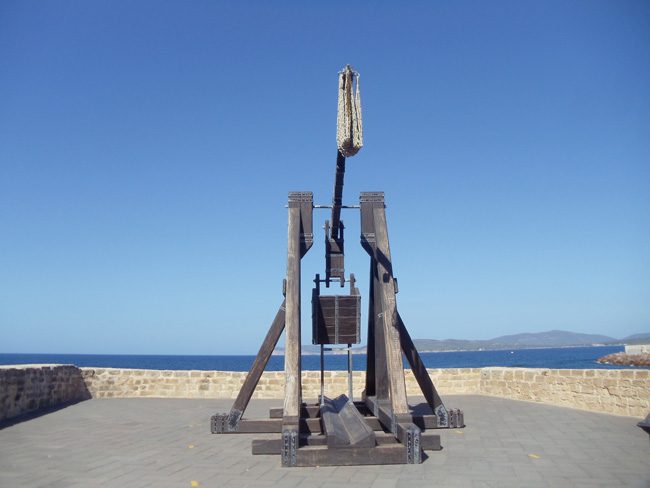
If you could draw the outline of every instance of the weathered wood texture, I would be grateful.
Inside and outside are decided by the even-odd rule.
[[[252,441],[252,455],[264,455],[281,454],[282,439],[278,438],[276,439],[256,439]],[[423,451],[430,451],[441,450],[440,436],[432,433],[422,433],[421,438],[421,447]],[[299,446],[327,446],[327,437],[324,435],[301,435],[299,438]],[[375,432],[376,445],[394,445],[399,442],[392,434],[383,432]]]
[[[313,344],[357,344],[361,342],[360,333],[360,295],[324,295],[322,296],[314,296],[312,302]]]
[[[283,419],[241,419],[239,423],[237,431],[224,431],[223,434],[252,433],[279,433],[283,431],[285,425]],[[318,434],[322,433],[321,419],[317,418],[301,418],[296,423],[299,427],[301,433]]]
[[[385,429],[390,431],[401,443],[407,447],[408,459],[408,463],[421,463],[421,430],[413,421],[413,417],[410,413],[404,414],[396,414],[392,409],[389,401],[379,400],[373,397],[366,397],[365,401],[368,407],[377,413],[379,420]]]
[[[320,405],[308,405],[303,403],[301,407],[301,418],[317,418],[320,414]],[[269,418],[283,418],[283,408],[281,407],[269,408]]]
[[[302,403],[301,380],[301,319],[300,306],[301,260],[313,243],[313,235],[312,231],[313,223],[313,194],[309,192],[291,192],[289,196],[287,270],[285,293],[286,309],[285,328],[286,332],[285,343],[285,384],[284,417],[282,421],[282,436],[283,444],[281,457],[283,466],[295,466],[298,438],[301,426],[299,421],[300,411]]]
[[[331,449],[319,446],[308,446],[298,449],[296,455],[296,466],[335,466],[368,465],[403,464],[407,463],[407,448],[400,444],[387,444],[369,448]]]
[[[345,395],[341,395],[333,400],[325,396],[323,405],[321,409],[321,415],[323,430],[327,437],[327,445],[331,448],[366,447],[373,447],[375,444],[375,438],[374,431],[366,423],[363,416],[359,412],[354,404]]]
[[[439,417],[441,426],[446,426],[445,422],[448,418],[448,413],[442,401],[414,344],[398,312],[396,325],[397,325],[401,343],[402,350],[410,366],[416,380],[427,402],[431,408]]]
[[[399,333],[397,326],[397,315],[395,289],[383,196],[381,192],[361,193],[360,203],[361,211],[362,244],[373,260],[376,268],[374,287],[379,292],[374,301],[375,312],[379,312],[375,318],[375,367],[378,375],[381,367],[378,363],[380,356],[377,347],[377,329],[381,326],[383,334],[384,354],[388,379],[389,394],[392,410],[397,414],[408,413],[408,408],[405,381],[403,371],[401,347]],[[381,383],[377,377],[376,387]]]
[[[368,301],[369,301],[368,312],[367,347],[366,375],[365,382],[365,395],[376,396],[376,387],[375,378],[376,374],[375,369],[375,319],[374,296],[374,282],[375,266],[371,257],[370,267]]]
[[[300,262],[313,243],[312,220],[313,196],[311,192],[293,192],[289,194],[288,225],[288,238],[286,291],[286,311],[285,328],[286,332],[285,347],[285,388],[284,411],[285,423],[297,426],[301,403],[301,344],[300,285],[301,281],[300,270]]]
[[[285,305],[286,301],[283,301],[262,344],[253,364],[246,378],[230,411],[226,427],[230,430],[236,430],[239,421],[243,415],[272,353],[285,327]]]

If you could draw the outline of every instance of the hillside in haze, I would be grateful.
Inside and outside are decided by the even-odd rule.
[[[577,333],[558,330],[536,333],[525,333],[502,336],[487,340],[467,340],[447,339],[443,340],[421,339],[414,340],[416,347],[420,352],[433,351],[467,350],[484,350],[550,347],[585,346],[642,342],[650,340],[650,333],[637,334],[620,339],[602,335]]]
[[[620,339],[604,335],[577,333],[559,330],[554,330],[538,333],[525,333],[501,336],[487,340],[471,340],[449,339],[440,340],[430,339],[417,339],[413,341],[419,352],[491,350],[537,348],[544,348],[623,344],[635,344],[650,343],[650,333],[643,333],[631,335]],[[319,354],[319,345],[302,345],[302,354]],[[353,354],[366,354],[366,346],[353,346]],[[284,354],[284,348],[278,346],[273,354]],[[338,350],[332,353],[346,354],[344,350]]]
[[[621,340],[627,344],[646,344],[650,343],[650,333],[642,333],[638,334],[634,334],[626,337]]]

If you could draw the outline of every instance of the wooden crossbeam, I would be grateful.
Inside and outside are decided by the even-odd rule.
[[[268,419],[240,419],[238,431],[226,431],[220,432],[225,434],[248,433],[281,433],[283,430],[284,420],[281,418],[270,418]],[[322,426],[320,418],[301,418],[298,420],[300,433],[318,434],[322,433]],[[371,430],[378,431],[382,431],[383,427],[378,418],[373,416],[366,416],[362,418]]]
[[[276,439],[256,439],[252,441],[252,455],[264,455],[281,454],[282,440],[278,438]],[[421,447],[423,451],[435,451],[441,449],[440,436],[432,433],[422,433],[421,438]],[[307,446],[327,446],[327,437],[324,435],[301,435],[299,438],[299,444],[300,448]],[[383,432],[375,432],[376,445],[394,445],[400,442],[391,434]]]
[[[303,404],[301,408],[301,418],[315,418],[319,416],[320,412],[320,405],[307,405]],[[283,418],[283,407],[275,407],[269,409],[269,418]]]
[[[296,455],[296,466],[335,466],[368,465],[405,464],[407,461],[407,447],[400,444],[387,444],[369,448],[330,449],[323,446],[308,446],[298,449]]]

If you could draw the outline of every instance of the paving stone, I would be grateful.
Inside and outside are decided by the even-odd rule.
[[[637,419],[593,413],[546,405],[489,397],[457,395],[446,398],[448,406],[465,410],[466,429],[438,430],[444,450],[430,453],[421,465],[281,468],[279,456],[251,456],[252,438],[275,438],[272,434],[213,435],[209,433],[209,418],[215,412],[228,410],[232,400],[164,399],[97,399],[84,402],[0,429],[0,487],[162,487],[190,487],[195,480],[199,487],[250,487],[291,488],[300,486],[339,488],[354,483],[355,488],[415,488],[427,486],[498,488],[516,487],[613,486],[650,487],[650,445],[646,434],[636,427]],[[247,418],[266,418],[270,406],[281,406],[281,401],[252,401],[246,414]]]

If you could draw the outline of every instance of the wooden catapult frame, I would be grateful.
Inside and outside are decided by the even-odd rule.
[[[405,326],[396,306],[397,282],[393,273],[383,192],[364,192],[360,194],[359,205],[343,206],[342,199],[345,159],[338,151],[333,204],[314,206],[312,192],[290,192],[288,202],[288,237],[287,270],[283,288],[284,298],[230,412],[212,416],[211,433],[280,433],[279,438],[252,440],[252,454],[280,454],[282,465],[287,467],[374,464],[415,464],[423,461],[423,450],[440,450],[440,436],[427,431],[439,428],[457,428],[465,426],[462,411],[445,407]],[[339,216],[342,208],[359,209],[361,220],[361,245],[370,257],[370,269],[365,388],[361,402],[341,394],[336,400],[321,396],[315,404],[303,403],[301,381],[301,260],[313,245],[313,208],[332,208],[331,222],[326,220],[326,278],[322,280],[316,275],[312,304],[314,319],[314,343],[321,343],[321,390],[322,394],[322,348],[324,343],[359,343],[348,336],[323,339],[328,333],[318,315],[323,313],[319,306],[320,284],[338,280],[342,288],[346,282],[343,261],[343,224]],[[243,415],[271,355],[283,331],[286,331],[285,348],[285,394],[283,408],[272,408],[268,419],[244,419]],[[427,404],[413,410],[408,404],[402,354],[406,358]],[[350,275],[350,296],[359,295]],[[351,322],[340,326],[350,333]],[[330,313],[338,321],[339,309]]]

